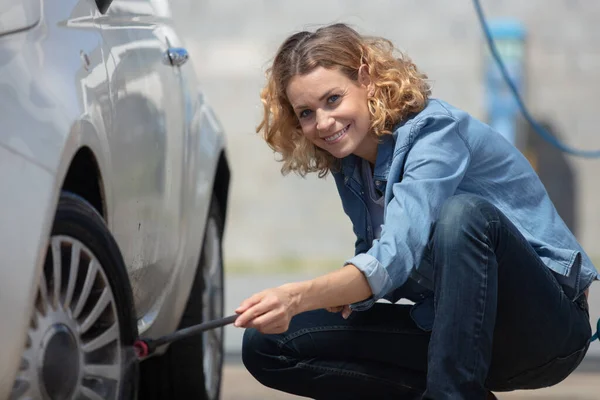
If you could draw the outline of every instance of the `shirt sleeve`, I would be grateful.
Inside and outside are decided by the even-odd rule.
[[[416,123],[411,132],[413,143],[407,154],[402,177],[388,177],[388,184],[394,182],[392,187],[393,195],[386,208],[382,233],[379,240],[375,240],[369,250],[346,261],[345,265],[352,264],[362,271],[367,279],[373,294],[371,298],[351,305],[352,309],[360,311],[370,308],[373,303],[406,282],[413,268],[419,264],[428,241],[432,224],[438,217],[440,208],[448,198],[454,195],[465,174],[471,158],[470,150],[459,130],[459,122],[452,117],[439,115],[427,117]]]
[[[368,251],[369,247],[366,241],[358,236],[355,242],[355,256],[359,254],[366,253],[364,252]]]

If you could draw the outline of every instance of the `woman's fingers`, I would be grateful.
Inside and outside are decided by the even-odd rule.
[[[261,293],[257,293],[243,301],[240,305],[235,311],[235,313],[240,314],[244,313],[246,311],[251,307],[257,304],[261,301],[262,297],[262,291]]]
[[[269,291],[265,291],[253,296],[247,300],[243,302],[241,306],[235,312],[242,314],[236,319],[235,326],[238,327],[243,327],[252,326],[248,323],[254,324],[254,320],[261,316],[279,308],[283,308],[281,301],[275,294]]]
[[[291,319],[284,310],[278,309],[268,312],[256,318],[248,323],[248,327],[254,328],[264,334],[271,334],[282,333],[288,330]]]
[[[258,302],[251,301],[244,305],[239,307],[236,311],[240,314],[236,320],[234,324],[237,327],[247,327],[248,323],[252,321],[256,318],[265,313],[269,310],[268,305],[262,298]]]
[[[253,327],[261,331],[262,331],[267,327],[275,325],[281,327],[288,327],[291,317],[282,306],[271,310],[261,315],[250,321],[249,326]]]
[[[261,302],[249,308],[245,311],[240,314],[236,320],[234,324],[237,327],[247,327],[253,320],[262,315],[268,311],[268,309],[264,303]]]
[[[327,307],[326,310],[333,313],[337,313],[341,312],[343,318],[347,319],[350,315],[352,311],[349,305],[343,305],[345,306]]]
[[[240,314],[235,323],[235,327],[255,327],[263,332],[267,326],[269,330],[287,330],[288,325],[291,318],[294,314],[290,295],[284,288],[272,288],[261,292],[252,296],[246,300],[236,309],[236,313]]]
[[[342,310],[342,317],[345,319],[347,319],[350,315],[352,312],[352,310],[349,305],[345,305]]]

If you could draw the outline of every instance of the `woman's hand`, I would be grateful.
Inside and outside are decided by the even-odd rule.
[[[297,314],[308,311],[319,309],[334,309],[340,304],[347,304],[341,308],[344,319],[349,317],[351,310],[348,304],[365,300],[373,294],[366,278],[360,270],[353,265],[349,264],[344,267],[311,280],[294,283],[289,283],[276,288],[268,289],[258,293],[243,301],[235,311],[239,315],[234,326],[244,328],[253,327],[263,333],[269,334],[282,333],[288,330],[291,318]]]
[[[346,319],[349,317],[352,312],[352,311],[349,305],[343,305],[345,306],[327,307],[326,310],[333,313],[337,313],[341,312],[343,318]]]
[[[246,328],[255,328],[262,333],[267,334],[275,334],[287,331],[292,317],[297,314],[297,302],[294,295],[284,287],[268,289],[258,293],[243,301],[235,311],[239,315],[234,326]]]

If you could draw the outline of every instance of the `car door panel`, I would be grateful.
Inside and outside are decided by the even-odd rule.
[[[185,139],[184,106],[180,83],[180,71],[170,64],[165,56],[170,43],[160,19],[154,15],[150,1],[115,0],[106,14],[97,18],[102,31],[109,82],[113,107],[109,141],[112,173],[110,177],[113,196],[109,219],[112,231],[119,244],[130,274],[137,316],[142,318],[156,308],[169,284],[180,251],[181,241],[181,209],[183,154],[183,144]]]

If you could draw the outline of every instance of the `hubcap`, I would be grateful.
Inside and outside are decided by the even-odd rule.
[[[202,264],[205,287],[203,294],[203,322],[216,319],[223,317],[223,282],[222,278],[221,241],[218,228],[217,223],[214,219],[210,219],[207,223]],[[219,390],[220,380],[220,374],[223,357],[223,328],[219,328],[206,331],[203,335],[203,344],[205,383],[206,391],[210,399],[216,399]]]
[[[40,282],[20,367],[11,394],[11,399],[50,399],[55,400],[72,399],[111,400],[117,398],[120,389],[122,356],[119,325],[115,299],[102,265],[85,245],[76,239],[68,236],[52,236]]]
[[[50,398],[55,399],[66,399],[70,397],[76,387],[77,381],[79,374],[79,356],[76,339],[66,325],[60,324],[51,326],[42,342],[41,383]]]

